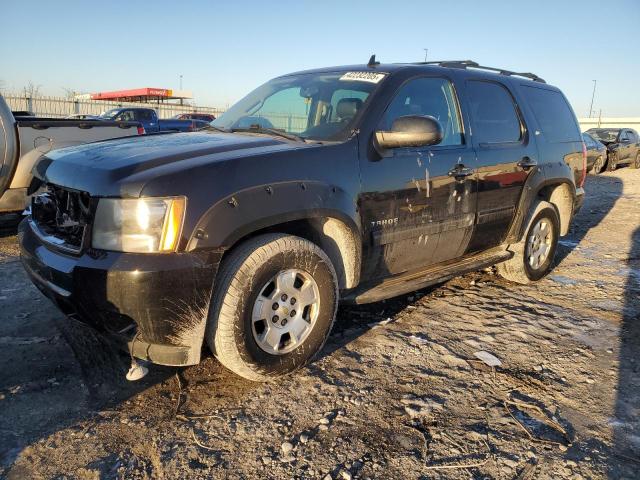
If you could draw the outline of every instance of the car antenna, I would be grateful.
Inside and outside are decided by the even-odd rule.
[[[371,68],[373,68],[381,63],[377,61],[376,60],[376,56],[374,53],[370,58],[368,63],[367,66]]]

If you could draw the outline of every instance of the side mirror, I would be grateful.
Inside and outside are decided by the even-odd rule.
[[[409,115],[399,117],[394,120],[390,131],[375,131],[375,142],[381,150],[405,147],[419,147],[439,144],[443,138],[443,129],[439,122],[434,117],[428,116]]]

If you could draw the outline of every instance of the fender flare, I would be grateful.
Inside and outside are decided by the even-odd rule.
[[[315,181],[291,181],[274,184],[255,186],[243,190],[221,199],[211,206],[199,219],[187,244],[186,251],[209,249],[228,250],[246,237],[256,232],[290,222],[302,220],[308,221],[314,235],[327,240],[320,245],[331,258],[338,274],[341,288],[353,288],[359,281],[362,252],[362,234],[355,199],[344,190],[338,187]]]
[[[544,172],[542,168],[538,168],[528,176],[518,203],[517,210],[508,232],[505,243],[510,244],[517,243],[523,237],[532,206],[541,198],[541,192],[546,189],[551,187],[555,188],[565,184],[568,188],[571,196],[572,206],[567,225],[570,221],[573,215],[573,206],[576,196],[576,187],[570,175],[571,171],[568,165],[564,164],[564,168],[560,166],[551,167],[552,172]],[[550,201],[548,197],[543,200]]]

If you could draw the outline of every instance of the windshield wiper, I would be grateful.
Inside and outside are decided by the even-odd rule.
[[[234,128],[229,131],[234,132],[262,133],[277,136],[291,140],[306,143],[306,139],[300,136],[280,130],[274,128],[260,127],[251,127],[249,128]]]

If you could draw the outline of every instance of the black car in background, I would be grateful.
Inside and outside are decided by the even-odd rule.
[[[587,133],[581,133],[587,150],[587,171],[590,171],[595,174],[601,173],[605,168],[607,164],[607,151],[606,146]]]
[[[627,164],[632,168],[640,168],[640,138],[638,134],[635,130],[628,128],[592,128],[586,132],[606,146],[608,154],[607,169],[611,171],[615,170],[618,165]]]

